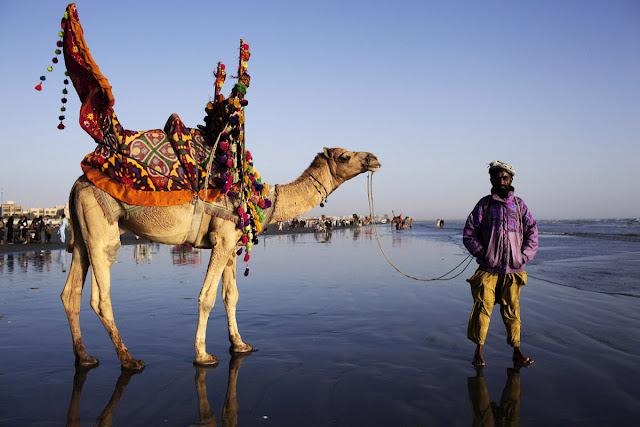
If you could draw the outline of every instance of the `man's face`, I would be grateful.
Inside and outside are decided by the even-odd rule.
[[[490,173],[490,180],[492,185],[494,189],[504,192],[508,190],[512,186],[513,177],[507,172],[503,170],[498,170]]]

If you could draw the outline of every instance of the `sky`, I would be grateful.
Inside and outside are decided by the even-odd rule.
[[[125,128],[139,130],[162,128],[170,114],[176,111],[190,128],[203,123],[204,107],[213,92],[213,69],[219,60],[233,70],[237,63],[237,45],[242,36],[251,46],[246,134],[256,167],[268,183],[286,183],[296,178],[324,146],[376,153],[383,166],[372,178],[376,214],[400,212],[418,219],[463,219],[490,187],[486,164],[497,159],[511,163],[517,172],[513,185],[538,219],[640,217],[640,4],[636,1],[346,1],[136,1],[76,1],[90,52],[113,87],[116,113]],[[4,138],[0,144],[0,188],[4,201],[13,200],[25,207],[42,207],[65,203],[74,180],[82,173],[78,163],[96,144],[78,125],[79,100],[72,89],[67,106],[67,130],[56,130],[63,75],[63,65],[47,73],[66,1],[0,0],[0,48],[4,58],[0,63],[1,113]],[[326,206],[308,214],[343,215],[368,212],[365,174],[346,183],[331,196]],[[41,74],[47,74],[47,83],[41,94],[33,89]],[[234,83],[228,77],[225,94]]]

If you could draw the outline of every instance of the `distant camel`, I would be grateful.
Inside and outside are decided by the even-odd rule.
[[[409,228],[412,228],[413,222],[413,218],[409,217],[405,217],[401,214],[397,216],[394,215],[391,221],[392,226],[397,230],[401,230]]]
[[[213,249],[199,298],[199,315],[196,335],[194,365],[215,365],[218,359],[206,351],[206,331],[208,318],[215,301],[219,281],[222,276],[222,296],[227,313],[229,337],[232,351],[237,353],[250,352],[254,348],[242,340],[236,321],[236,305],[238,298],[236,279],[236,250],[241,234],[234,221],[208,212],[206,208],[197,211],[193,203],[166,207],[154,206],[140,206],[130,209],[88,181],[84,176],[74,183],[70,196],[71,232],[70,249],[73,253],[69,274],[61,297],[69,322],[77,364],[81,366],[96,366],[99,360],[89,355],[82,340],[79,319],[82,291],[88,268],[92,267],[91,290],[91,306],[110,335],[123,368],[137,370],[144,368],[144,362],[133,358],[124,343],[116,326],[110,296],[110,271],[120,245],[121,228],[155,242],[171,245],[189,243],[196,247]],[[274,205],[265,211],[267,224],[294,218],[317,206],[332,192],[344,182],[364,172],[377,170],[381,165],[375,155],[365,152],[351,152],[341,148],[326,149],[316,156],[310,166],[292,183],[270,187],[269,196]],[[194,220],[196,212],[202,216],[199,227],[194,229]],[[221,204],[233,205],[233,199],[225,199]]]

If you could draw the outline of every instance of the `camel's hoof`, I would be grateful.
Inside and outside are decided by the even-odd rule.
[[[239,345],[232,344],[230,347],[229,351],[232,353],[249,353],[257,350],[253,348],[253,346],[249,345],[251,344],[243,343]]]
[[[87,356],[80,357],[76,356],[75,363],[75,367],[92,368],[97,367],[99,364],[99,360],[96,358],[92,356],[87,355]]]
[[[144,361],[135,359],[131,359],[121,363],[121,370],[137,371],[141,371],[144,369],[145,365]]]
[[[194,359],[193,364],[197,366],[214,366],[218,365],[219,362],[216,356],[210,354],[206,354],[204,357],[196,358]]]

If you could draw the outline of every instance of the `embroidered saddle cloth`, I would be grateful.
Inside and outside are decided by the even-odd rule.
[[[67,18],[62,20],[63,42],[63,51],[68,74],[81,100],[80,125],[97,142],[97,147],[82,160],[81,165],[83,172],[92,183],[122,202],[135,205],[164,206],[187,203],[196,196],[207,201],[216,201],[223,193],[217,188],[211,188],[207,170],[212,148],[206,144],[203,132],[199,129],[187,128],[176,114],[171,115],[163,129],[140,131],[125,130],[118,120],[113,108],[114,102],[110,84],[95,62],[85,41],[75,4],[67,6]]]
[[[164,206],[187,203],[197,194],[200,199],[213,202],[221,197],[221,191],[208,185],[209,180],[207,170],[212,148],[206,144],[204,137],[199,129],[187,128],[176,114],[171,115],[163,130],[132,131],[123,129],[117,119],[116,114],[111,114],[109,129],[94,151],[85,156],[81,163],[85,176],[95,185],[119,200],[132,205],[143,205]]]

